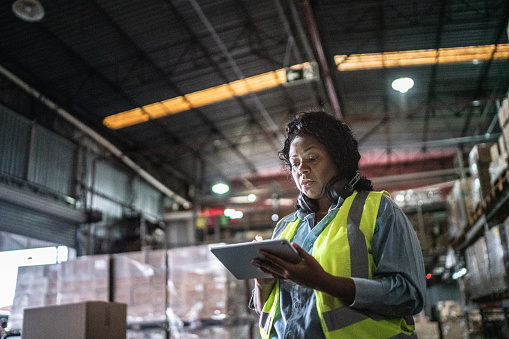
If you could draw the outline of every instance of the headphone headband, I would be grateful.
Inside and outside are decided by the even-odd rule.
[[[354,191],[353,190],[353,188],[358,181],[360,180],[360,176],[358,172],[356,172],[355,176],[351,179],[345,187],[345,189]]]

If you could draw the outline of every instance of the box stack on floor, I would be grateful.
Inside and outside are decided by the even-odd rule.
[[[86,301],[108,301],[109,295],[109,256],[104,255],[84,256],[71,261],[48,265],[25,266],[19,267],[14,299],[8,325],[9,328],[18,330],[22,328],[24,309],[30,307],[39,307],[75,303]]]
[[[436,304],[436,309],[439,315],[439,319],[442,336],[443,338],[460,339],[469,339],[469,330],[466,318],[461,306],[459,302],[455,301],[448,300],[446,301],[441,301]]]
[[[109,301],[127,306],[126,316],[127,338],[134,339],[150,337],[165,337],[168,330],[171,338],[249,338],[256,321],[254,313],[248,310],[247,306],[252,287],[245,282],[235,279],[209,251],[209,246],[204,245],[166,250],[152,250],[106,255],[81,257],[76,260],[50,265],[21,267],[18,274],[18,282],[9,327],[14,330],[22,330],[25,310],[56,305],[77,305],[86,301]]]

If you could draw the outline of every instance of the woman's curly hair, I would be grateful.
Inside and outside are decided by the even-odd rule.
[[[351,128],[344,122],[322,111],[300,112],[293,121],[288,123],[286,130],[286,136],[283,149],[277,153],[287,169],[291,170],[291,165],[289,155],[290,145],[296,137],[300,137],[306,135],[312,136],[324,145],[332,160],[335,164],[338,171],[339,176],[343,178],[352,178],[359,169],[359,161],[361,157],[358,148],[358,142],[353,135]],[[355,189],[360,190],[373,190],[370,180],[362,176],[360,181],[355,185]]]

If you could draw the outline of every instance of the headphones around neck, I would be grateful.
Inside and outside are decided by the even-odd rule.
[[[353,193],[354,187],[356,183],[360,180],[360,176],[357,171],[355,175],[349,182],[347,178],[341,178],[337,176],[332,178],[327,184],[325,189],[328,199],[333,203],[337,203],[340,197],[345,199]],[[314,213],[318,211],[319,207],[317,199],[311,199],[309,198],[301,192],[298,197],[297,200],[298,207],[309,213]]]

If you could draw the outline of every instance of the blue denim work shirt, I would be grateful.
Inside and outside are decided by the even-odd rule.
[[[373,258],[377,267],[373,279],[353,278],[355,285],[355,298],[350,307],[368,310],[372,312],[391,317],[399,317],[420,312],[424,306],[425,280],[425,272],[421,249],[418,239],[413,227],[404,213],[390,197],[383,195],[381,200],[372,241]],[[298,339],[296,338],[325,338],[317,311],[314,290],[288,281],[280,281],[280,311],[276,316],[270,338]],[[323,229],[333,220],[344,200],[340,198],[338,204],[330,207],[328,214],[313,228],[315,214],[300,210],[282,219],[275,228],[272,238],[277,238],[289,224],[297,217],[302,220],[292,240],[300,246],[307,252],[311,254],[314,242]]]

